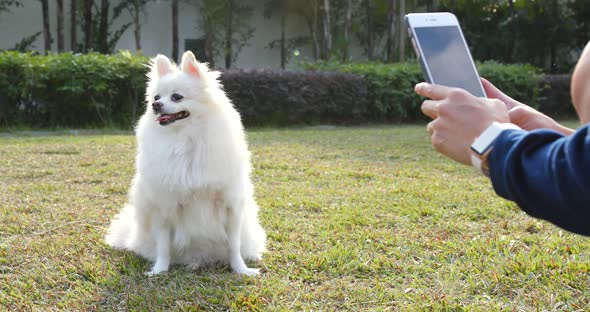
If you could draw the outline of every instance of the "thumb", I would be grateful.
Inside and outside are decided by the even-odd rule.
[[[506,104],[507,108],[507,109],[511,110],[513,108],[524,104],[521,103],[513,99],[505,94],[486,79],[485,78],[481,78],[482,84],[486,93],[488,97],[489,98],[496,99],[500,100]]]

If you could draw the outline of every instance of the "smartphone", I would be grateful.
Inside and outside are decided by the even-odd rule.
[[[409,36],[423,71],[426,81],[430,83],[461,88],[478,97],[486,97],[485,92],[475,65],[459,24],[458,20],[454,14],[445,12],[437,13],[412,13],[405,16]]]

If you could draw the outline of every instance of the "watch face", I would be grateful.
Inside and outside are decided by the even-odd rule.
[[[504,129],[498,123],[494,122],[475,140],[471,146],[471,149],[479,155],[483,155],[492,145],[495,140]]]
[[[486,154],[485,153],[485,151],[489,148],[490,144],[486,144],[478,139],[476,139],[476,141],[472,144],[471,149],[471,150],[480,155]]]

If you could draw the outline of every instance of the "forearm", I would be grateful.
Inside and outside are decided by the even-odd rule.
[[[590,235],[590,170],[590,136],[587,125],[572,135],[567,137],[553,131],[543,130],[529,132],[523,131],[506,131],[499,136],[494,145],[490,158],[490,173],[494,188],[499,195],[517,203],[522,210],[533,216],[547,220],[567,230],[586,235]]]
[[[573,104],[582,124],[590,123],[590,43],[588,43],[581,55],[572,76],[571,87],[571,95]]]

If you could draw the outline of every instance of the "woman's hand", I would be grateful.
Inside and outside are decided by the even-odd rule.
[[[424,101],[421,107],[423,113],[434,120],[428,124],[427,129],[431,137],[431,141],[436,150],[454,160],[471,166],[471,154],[470,147],[474,140],[488,127],[495,121],[505,123],[510,121],[506,104],[498,99],[489,99],[476,97],[462,89],[424,83],[418,83],[415,88],[415,93],[431,99]]]
[[[489,99],[497,99],[505,103],[506,106],[509,111],[510,122],[517,125],[521,128],[527,130],[532,130],[542,128],[551,129],[562,133],[568,135],[574,132],[574,130],[566,127],[558,123],[553,119],[529,106],[513,99],[506,95],[487,80],[483,78],[481,78],[483,86]]]

